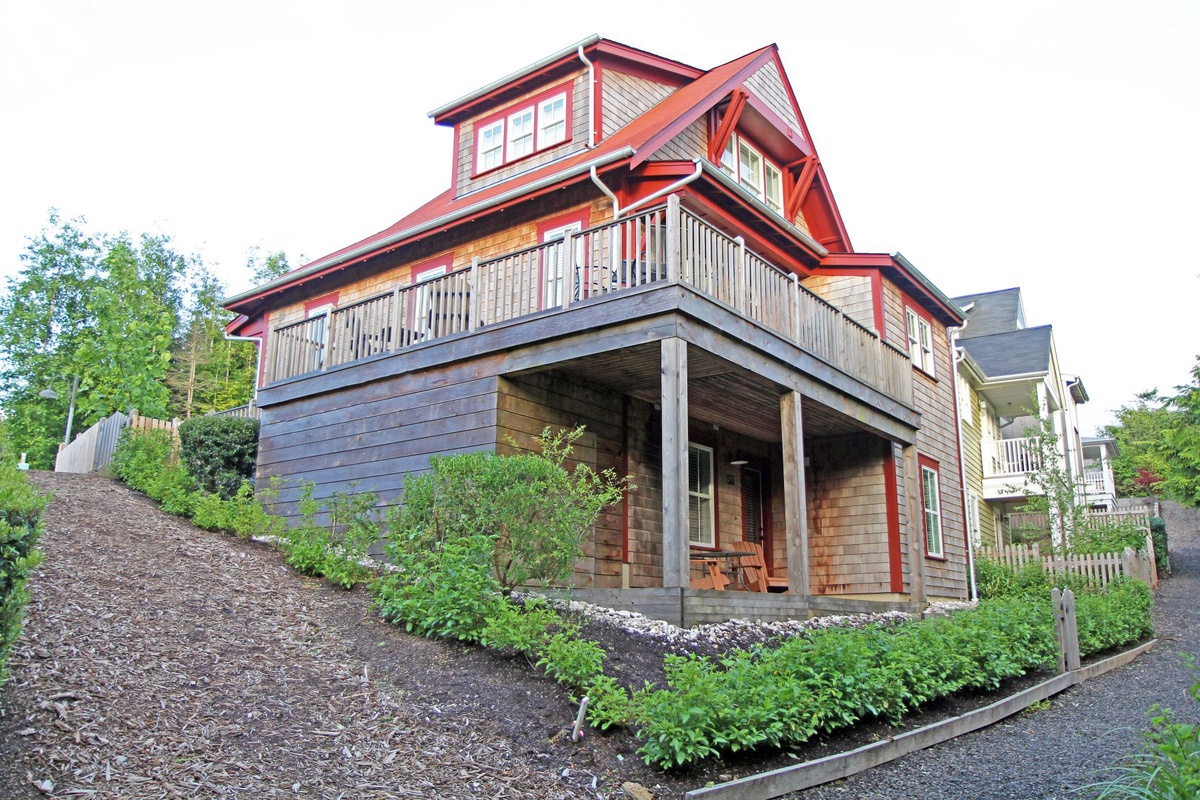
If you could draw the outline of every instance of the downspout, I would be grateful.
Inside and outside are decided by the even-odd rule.
[[[588,141],[587,146],[589,150],[595,147],[595,100],[594,96],[595,80],[595,64],[584,55],[584,46],[582,42],[578,47],[577,52],[579,58],[588,67]],[[593,169],[593,180],[596,174]]]
[[[958,388],[959,367],[965,356],[965,349],[957,345],[957,338],[968,322],[948,332],[953,362],[953,373],[952,394],[954,402],[954,413],[956,421],[956,439],[958,454],[960,477],[960,493],[964,515],[964,528],[967,551],[969,597],[971,601],[978,601],[978,592],[976,582],[974,556],[974,544],[969,526],[970,514],[967,509],[968,498],[966,487],[965,456],[963,445],[962,418],[959,407]]]
[[[257,408],[257,398],[263,367],[263,346],[264,338],[261,336],[239,336],[225,333],[224,340],[231,341],[250,342],[255,343],[257,355],[256,362],[256,373],[254,383],[254,389],[252,399],[252,404]]]
[[[594,165],[590,171],[591,178],[594,183],[611,201],[613,205],[613,217],[614,221],[631,210],[651,202],[661,197],[672,193],[695,180],[703,173],[703,165],[699,159],[692,159],[696,167],[693,173],[667,186],[633,202],[622,210],[617,197],[600,179]]]

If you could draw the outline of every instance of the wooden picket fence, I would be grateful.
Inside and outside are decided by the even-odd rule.
[[[1091,554],[1042,554],[1038,544],[1027,545],[1021,544],[980,548],[978,557],[1018,571],[1032,564],[1040,564],[1046,572],[1057,575],[1071,575],[1080,577],[1090,583],[1103,586],[1122,576],[1136,578],[1145,582],[1152,588],[1157,588],[1158,584],[1153,538],[1147,534],[1143,548],[1137,551],[1128,547],[1121,553]]]
[[[110,463],[122,430],[128,428],[141,431],[169,430],[177,444],[179,419],[161,420],[143,416],[134,409],[127,415],[119,411],[102,419],[79,435],[68,445],[60,445],[55,467],[55,472],[84,473],[104,471]]]

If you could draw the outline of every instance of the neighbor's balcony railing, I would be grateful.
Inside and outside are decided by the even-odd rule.
[[[1027,473],[1040,469],[1042,465],[1041,453],[1038,448],[1038,440],[1033,437],[1017,438],[987,441],[983,442],[984,468],[985,477],[1000,475],[1014,475]]]
[[[684,284],[799,345],[848,374],[903,401],[912,400],[910,357],[798,283],[795,275],[778,268],[747,249],[740,237],[729,237],[682,208],[673,195],[666,204],[637,215],[485,261],[477,258],[469,268],[382,294],[271,331],[266,380],[272,382],[542,312],[649,285]]]
[[[1115,495],[1115,488],[1111,479],[1111,474],[1105,470],[1101,469],[1085,469],[1084,474],[1084,484],[1087,495],[1092,497],[1101,496],[1111,496]]]

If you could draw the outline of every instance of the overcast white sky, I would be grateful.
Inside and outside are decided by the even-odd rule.
[[[1081,411],[1086,434],[1139,391],[1185,384],[1200,348],[1200,266],[1195,237],[1200,205],[1200,1],[1019,0],[1006,2],[720,2],[490,3],[335,2],[0,0],[0,275],[15,273],[28,238],[42,229],[52,206],[68,217],[83,215],[94,232],[169,233],[181,251],[200,253],[234,291],[247,288],[246,252],[252,246],[315,258],[385,227],[448,185],[451,134],[428,120],[426,112],[593,33],[707,69],[774,41],[778,45],[856,249],[903,253],[950,296],[1020,285],[1030,325],[1053,323],[1063,369],[1082,377],[1092,399]]]

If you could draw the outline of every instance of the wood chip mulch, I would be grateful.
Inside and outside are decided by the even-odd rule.
[[[24,632],[9,660],[13,676],[0,699],[0,796],[127,798],[218,797],[408,798],[594,798],[562,777],[557,766],[541,763],[471,718],[414,703],[355,654],[319,596],[327,590],[286,570],[273,552],[197,531],[186,523],[158,512],[153,503],[102,477],[35,474],[39,487],[55,492],[41,546],[46,558],[33,579]]]

